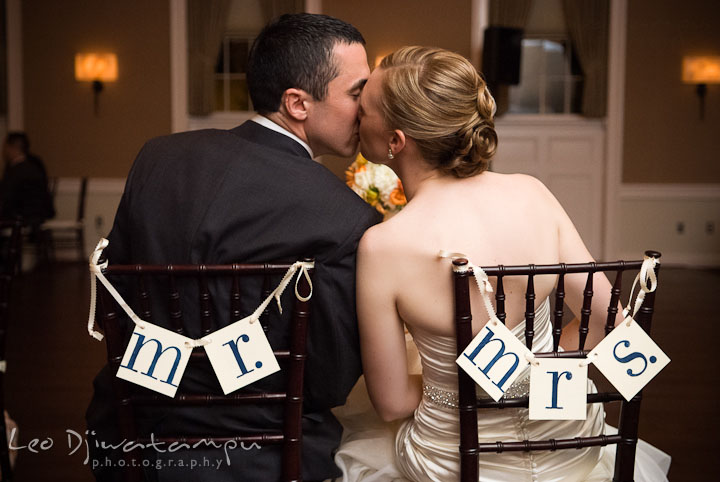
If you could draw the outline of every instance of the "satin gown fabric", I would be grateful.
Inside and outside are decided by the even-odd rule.
[[[459,479],[459,424],[457,410],[434,402],[425,395],[412,417],[401,423],[385,424],[373,412],[369,402],[360,399],[368,396],[360,384],[351,394],[351,404],[336,412],[345,426],[343,441],[335,459],[342,471],[344,481],[450,481]],[[495,482],[508,481],[608,481],[612,479],[614,464],[614,446],[610,448],[592,447],[579,450],[491,453],[480,455],[479,470],[481,481]],[[478,410],[479,442],[485,442],[564,438],[612,433],[614,429],[604,423],[604,412],[601,404],[588,404],[586,420],[574,421],[528,420],[528,409],[482,409]],[[421,360],[424,385],[457,394],[457,370],[454,338],[432,335],[420,329],[410,329]],[[669,467],[669,456],[641,441],[638,447],[635,481],[663,481]],[[552,339],[549,301],[545,300],[536,312],[533,351],[552,351]],[[522,390],[529,376],[529,365],[509,390]],[[519,338],[524,339],[524,323],[520,323],[511,330]],[[594,384],[588,381],[588,392],[596,391]],[[488,397],[478,386],[478,397]]]

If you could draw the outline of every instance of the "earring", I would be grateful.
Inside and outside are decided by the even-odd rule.
[[[394,156],[391,148],[389,146],[388,153],[388,159],[392,160],[393,158],[394,160]]]

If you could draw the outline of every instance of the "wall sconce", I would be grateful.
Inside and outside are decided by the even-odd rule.
[[[92,82],[92,88],[94,95],[94,112],[97,117],[98,109],[99,93],[103,90],[104,82],[117,80],[118,73],[117,56],[113,53],[79,53],[75,55],[75,79],[78,81],[88,81]]]
[[[700,103],[700,119],[704,120],[704,107],[705,97],[707,90],[707,84],[716,84],[720,83],[720,56],[683,56],[683,66],[682,81],[686,84],[697,84],[697,93]]]

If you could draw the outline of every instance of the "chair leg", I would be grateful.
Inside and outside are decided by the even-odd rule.
[[[79,256],[79,260],[81,260],[85,259],[86,255],[84,239],[84,229],[81,228],[77,230],[76,235],[78,239],[77,240],[78,252]]]
[[[39,259],[46,263],[50,263],[55,261],[54,250],[54,241],[52,231],[48,229],[39,232],[38,239],[37,250]]]

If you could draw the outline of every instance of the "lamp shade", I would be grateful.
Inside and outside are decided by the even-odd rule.
[[[113,53],[79,53],[75,55],[75,79],[79,81],[113,81],[117,80],[118,72],[117,56]]]
[[[683,65],[682,82],[688,84],[715,84],[720,83],[720,56],[685,56],[683,59]]]

